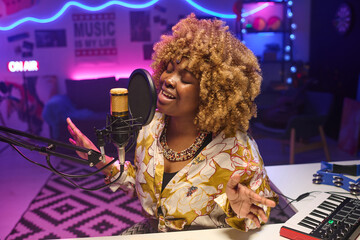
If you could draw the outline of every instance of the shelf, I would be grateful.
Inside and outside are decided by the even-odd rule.
[[[290,61],[278,60],[262,60],[258,62],[261,64],[265,64],[274,63],[283,64],[285,61],[285,63]]]
[[[287,30],[288,31],[284,30],[286,31],[280,30],[273,31],[271,30],[263,31],[259,31],[254,29],[250,29],[244,28],[246,31],[247,32],[242,34],[250,34],[265,33],[281,33],[279,34],[287,33],[291,33]]]
[[[277,3],[281,4],[286,3],[285,0],[277,0],[279,1],[275,0],[246,0],[242,3],[244,4],[251,3],[266,2],[271,2],[277,4]]]
[[[275,68],[280,72],[279,76],[284,83],[290,75],[291,76],[289,64],[291,66],[293,56],[292,51],[293,49],[291,35],[294,31],[291,27],[292,22],[292,18],[287,15],[292,12],[290,3],[288,6],[288,0],[244,0],[242,6],[243,13],[246,13],[236,26],[236,36],[250,48],[258,58],[261,65],[266,66],[267,71],[268,70]],[[268,53],[276,46],[280,47],[279,52],[272,54]],[[268,71],[270,73],[266,76],[271,80],[274,76],[274,71]],[[264,58],[269,59],[277,59],[275,60],[263,60]]]

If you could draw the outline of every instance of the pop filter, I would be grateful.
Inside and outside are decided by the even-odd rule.
[[[144,69],[137,69],[132,72],[129,79],[128,90],[128,107],[131,115],[143,126],[149,124],[152,120],[156,110],[157,94],[154,84],[151,77],[150,73]]]

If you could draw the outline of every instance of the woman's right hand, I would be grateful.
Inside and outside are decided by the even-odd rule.
[[[69,142],[74,145],[77,146],[95,150],[99,152],[98,148],[94,145],[94,143],[85,136],[75,125],[71,120],[72,119],[68,118],[66,119],[68,126],[68,130],[72,137],[73,138],[69,138]],[[80,157],[87,160],[89,158],[88,157],[87,153],[76,151],[76,152],[79,156]]]

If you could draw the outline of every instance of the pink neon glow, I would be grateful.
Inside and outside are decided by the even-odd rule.
[[[111,77],[115,76],[116,79],[123,78],[128,78],[134,70],[140,68],[144,69],[148,71],[152,74],[152,71],[150,67],[138,66],[134,67],[127,67],[120,69],[99,69],[95,67],[91,68],[90,67],[82,69],[78,69],[72,74],[70,75],[71,79],[75,80],[94,79],[107,77]]]
[[[86,72],[82,73],[81,72],[74,74],[71,78],[72,80],[76,80],[93,79],[102,78],[111,77],[115,76],[116,79],[121,78],[128,78],[131,74],[132,71],[128,71],[130,72],[114,73],[110,74],[112,73],[107,74],[103,72],[95,73],[90,73]]]
[[[248,5],[253,7],[254,8],[248,7],[252,9],[246,9],[244,13],[243,12],[242,17],[247,17],[251,15],[256,14],[258,12],[262,11],[268,7],[270,6],[274,6],[275,3],[271,2],[260,2],[256,3],[248,4]]]
[[[264,21],[268,24],[268,20],[273,17],[276,17],[281,21],[283,17],[283,7],[281,4],[269,3],[260,2],[256,3],[254,2],[252,3],[248,3],[244,5],[244,9],[245,13],[243,14],[244,20],[243,24],[245,27],[248,23],[249,24],[253,25],[256,20],[260,19]],[[246,12],[249,15],[244,16]],[[265,26],[269,28],[269,25]]]

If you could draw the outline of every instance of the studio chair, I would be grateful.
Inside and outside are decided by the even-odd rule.
[[[330,161],[330,156],[327,144],[326,138],[323,127],[326,122],[331,106],[333,102],[333,97],[331,93],[317,92],[307,91],[305,94],[305,100],[303,113],[294,117],[290,119],[286,131],[286,135],[290,137],[290,164],[295,164],[295,154],[312,150],[320,148],[323,148],[325,155],[327,161]],[[320,141],[313,141],[311,140],[316,137],[320,135]]]
[[[289,147],[289,164],[295,164],[295,154],[321,148],[323,148],[327,162],[330,161],[330,156],[324,131],[324,127],[333,102],[333,94],[322,92],[304,91],[302,95],[303,100],[298,106],[297,113],[289,117],[286,124],[283,129],[279,128],[270,127],[260,121],[252,125],[266,136],[271,137],[280,138],[283,146],[288,145]],[[273,116],[273,121],[277,121],[276,117]],[[288,111],[295,111],[293,109]],[[275,111],[273,108],[271,111]]]

